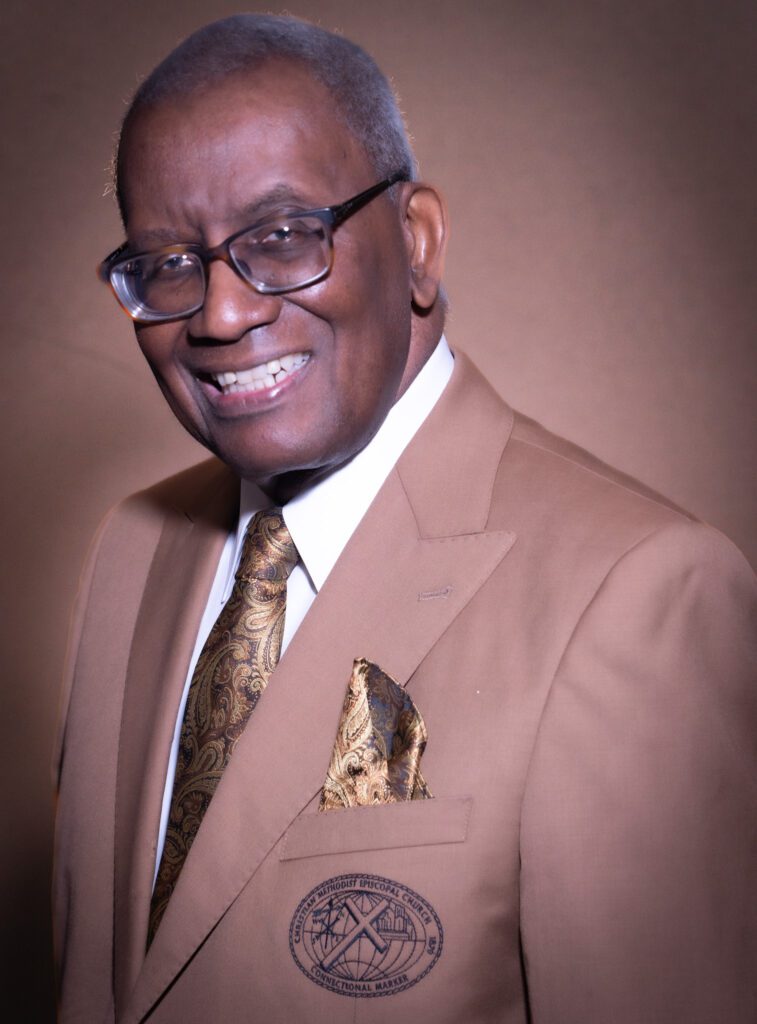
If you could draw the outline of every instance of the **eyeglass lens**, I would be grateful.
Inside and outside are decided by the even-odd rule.
[[[299,216],[272,221],[237,236],[228,246],[229,257],[240,276],[262,293],[276,293],[294,289],[316,281],[329,270],[331,259],[331,235],[325,223],[318,217]],[[195,311],[204,302],[206,282],[203,260],[198,252],[175,248],[128,259],[111,268],[111,280],[119,298],[132,316],[144,320],[183,315]]]

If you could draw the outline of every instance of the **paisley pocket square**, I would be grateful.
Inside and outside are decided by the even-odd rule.
[[[405,690],[375,664],[361,657],[354,662],[330,763],[324,784],[319,811],[430,798],[431,794],[420,771],[420,760],[426,744],[427,732],[422,716]]]

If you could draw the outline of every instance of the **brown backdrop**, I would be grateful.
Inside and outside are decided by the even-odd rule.
[[[288,8],[342,30],[370,49],[401,90],[425,177],[440,184],[449,201],[453,227],[448,283],[452,304],[449,337],[472,354],[508,400],[722,528],[757,561],[755,462],[755,206],[757,85],[754,72],[757,12],[752,0],[608,0],[592,2],[389,0],[371,6],[348,0],[299,0]],[[237,5],[214,0],[6,2],[2,30],[5,61],[3,270],[5,515],[6,661],[3,695],[4,859],[8,882],[3,918],[11,945],[6,1001],[25,1022],[51,1019],[47,891],[51,834],[48,765],[67,615],[87,541],[104,510],[118,498],[202,456],[173,422],[136,350],[129,325],[94,276],[94,264],[121,239],[113,202],[104,194],[113,133],[136,81],[181,37],[206,20],[235,11]]]

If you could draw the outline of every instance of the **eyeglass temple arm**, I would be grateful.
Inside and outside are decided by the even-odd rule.
[[[406,173],[399,171],[388,178],[339,205],[331,207],[332,219],[332,226],[336,227],[379,194],[400,181],[409,180]]]
[[[109,254],[97,267],[97,275],[100,280],[106,283],[109,283],[109,275],[111,264],[121,257],[128,247],[125,241]]]

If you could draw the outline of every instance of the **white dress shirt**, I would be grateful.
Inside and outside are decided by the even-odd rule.
[[[391,409],[372,440],[346,464],[287,503],[281,511],[298,552],[299,561],[288,578],[285,622],[281,653],[283,654],[345,546],[401,454],[439,399],[452,374],[454,359],[444,336],[407,390]],[[241,481],[240,512],[236,530],[230,533],[223,550],[199,629],[177,715],[163,798],[155,868],[156,876],[162,854],[169,813],[185,704],[194,669],[208,635],[231,593],[245,535],[250,520],[257,511],[270,507],[270,499],[253,483]]]

